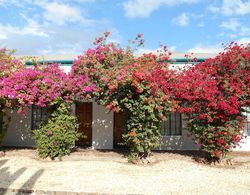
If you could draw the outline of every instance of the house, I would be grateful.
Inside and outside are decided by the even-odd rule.
[[[88,138],[79,140],[75,145],[84,146],[89,146],[95,149],[111,149],[119,147],[122,140],[122,130],[125,114],[117,113],[107,113],[104,107],[94,102],[89,102],[77,103],[73,105],[73,113],[78,116],[81,126],[79,130],[84,132],[87,137]],[[9,125],[7,133],[3,141],[3,146],[28,147],[34,147],[34,141],[32,137],[32,130],[37,128],[41,121],[47,117],[46,108],[42,108],[35,106],[26,108],[26,116],[19,115],[15,111],[9,110],[8,112],[12,119]],[[193,142],[189,134],[184,116],[179,113],[169,113],[169,120],[163,124],[162,131],[161,142],[159,150],[196,150],[199,148]],[[70,72],[72,61],[76,56],[72,55],[60,55],[58,56],[47,56],[43,59],[49,62],[56,62],[61,63],[61,68],[66,72]],[[241,146],[236,148],[235,150],[250,151],[250,114],[248,113],[247,117],[248,123],[246,123],[245,132],[246,138],[242,141]],[[174,53],[173,56],[176,60],[171,68],[181,67],[186,64],[186,59],[180,58],[185,55],[182,53]],[[195,54],[194,56],[198,58],[198,62],[215,55],[209,54]]]

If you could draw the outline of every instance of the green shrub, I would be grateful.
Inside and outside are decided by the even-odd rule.
[[[38,153],[41,158],[45,158],[49,157],[53,159],[58,156],[60,160],[62,156],[69,155],[75,143],[79,138],[82,134],[77,133],[78,125],[76,117],[71,115],[70,110],[70,106],[62,102],[54,112],[52,112],[51,117],[48,121],[40,125],[40,127],[36,130],[34,130],[34,136]]]

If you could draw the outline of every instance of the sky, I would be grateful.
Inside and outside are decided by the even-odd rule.
[[[50,0],[0,0],[0,47],[4,47],[17,50],[16,54],[23,55],[75,54],[80,54],[86,49],[91,47],[95,37],[100,36],[103,32],[107,31],[111,32],[110,40],[118,43],[122,46],[128,45],[128,40],[135,38],[138,33],[142,33],[145,40],[145,45],[142,51],[149,51],[157,49],[160,43],[168,46],[169,50],[179,52],[190,52],[213,53],[220,51],[223,43],[227,44],[233,41],[241,43],[250,43],[250,0]]]

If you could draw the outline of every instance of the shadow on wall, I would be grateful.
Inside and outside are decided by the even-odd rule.
[[[7,162],[9,160],[0,160],[0,194],[7,194],[11,192],[13,193],[13,191],[7,188],[9,188],[24,172],[28,169],[26,168],[21,168],[16,171],[13,173],[12,174],[9,170],[9,167],[3,167]],[[32,193],[33,191],[32,189],[34,186],[39,177],[43,174],[44,170],[43,169],[39,169],[39,170],[32,174],[32,176],[25,182],[23,184],[19,189],[15,189],[13,190],[17,193],[16,194],[28,193]]]
[[[184,144],[184,142],[181,136],[164,136],[160,138],[160,142],[161,144],[159,148],[161,150],[179,150],[177,149],[181,150],[183,148]]]
[[[187,130],[183,130],[181,136],[162,136],[160,139],[160,147],[157,149],[162,150],[197,150],[199,149],[197,145],[196,145],[192,139],[192,137],[188,136],[188,132]]]
[[[93,138],[92,143],[93,148],[100,149],[112,149],[113,147],[113,121],[111,120],[96,118],[98,119],[94,119],[92,123],[92,135],[93,133],[92,140]]]
[[[26,108],[25,110],[26,114],[24,115],[19,114],[15,111],[11,110],[8,111],[8,113],[11,117],[11,119],[7,132],[3,141],[3,145],[6,146],[15,146],[30,147],[34,146],[34,141],[32,137],[31,124],[31,110],[30,108]]]

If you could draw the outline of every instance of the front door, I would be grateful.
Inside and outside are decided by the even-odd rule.
[[[80,138],[76,143],[76,145],[85,146],[91,146],[92,144],[92,102],[85,102],[81,103],[77,103],[76,106],[76,115],[80,124],[79,127],[78,131],[84,135],[85,137]]]
[[[125,112],[120,112],[122,113],[114,113],[114,148],[122,148],[120,147],[124,148],[126,146],[120,144],[123,143],[122,134],[126,133],[126,123],[128,116],[129,115]]]

